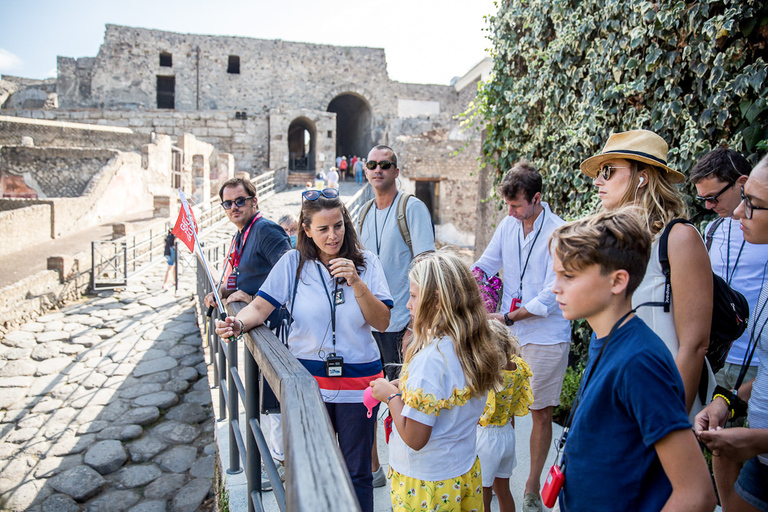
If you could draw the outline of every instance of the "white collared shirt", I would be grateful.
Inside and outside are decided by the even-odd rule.
[[[529,344],[548,345],[566,342],[570,342],[570,322],[564,318],[551,290],[555,279],[553,267],[553,258],[549,251],[548,242],[553,231],[566,222],[551,211],[547,203],[541,202],[543,210],[535,220],[532,231],[524,238],[522,222],[509,215],[501,221],[488,246],[480,258],[473,266],[480,268],[490,277],[503,268],[503,294],[500,313],[509,312],[512,300],[517,294],[520,287],[520,277],[525,267],[522,282],[522,306],[535,316],[518,321],[511,327],[512,334],[518,337],[521,345]]]

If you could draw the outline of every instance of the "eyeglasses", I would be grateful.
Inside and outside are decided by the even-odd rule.
[[[739,178],[736,178],[719,191],[716,195],[712,196],[704,197],[697,195],[695,199],[706,202],[710,202],[716,205],[719,203],[719,196],[723,194],[727,190],[734,185]]]
[[[307,190],[302,193],[303,198],[309,201],[314,201],[318,199],[321,195],[326,198],[333,199],[339,197],[339,193],[338,189],[332,188],[327,188],[321,191],[315,189]]]
[[[751,199],[745,195],[744,191],[744,187],[742,185],[741,190],[741,199],[744,204],[744,208],[745,214],[746,219],[750,220],[752,219],[754,210],[768,210],[768,207],[760,207],[754,206]]]
[[[370,160],[365,163],[367,169],[372,170],[376,169],[377,165],[383,170],[387,170],[391,167],[396,165],[394,162],[385,160],[381,161]]]
[[[230,210],[233,205],[239,207],[237,208],[242,208],[245,204],[247,200],[252,199],[254,196],[243,197],[241,196],[233,200],[226,200],[221,203],[221,206],[226,210]]]
[[[600,167],[595,178],[602,176],[605,181],[610,180],[614,172],[618,169],[630,169],[630,167],[622,166],[616,166],[607,164]]]

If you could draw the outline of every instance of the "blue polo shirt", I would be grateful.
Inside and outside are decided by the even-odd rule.
[[[615,332],[586,386],[581,402],[576,411],[564,451],[565,483],[560,495],[560,505],[563,512],[606,510],[639,511],[660,511],[671,494],[672,488],[653,445],[671,432],[691,428],[686,410],[683,384],[671,354],[662,341],[640,318],[634,317]],[[605,338],[593,339],[589,348],[589,362],[584,375],[588,375]]]
[[[254,296],[265,281],[270,272],[282,255],[291,249],[289,236],[282,227],[270,220],[263,217],[255,222],[249,232],[238,268],[239,272],[237,279],[237,289],[242,290],[250,295]],[[236,235],[236,246],[241,242],[244,232],[249,228],[247,223],[245,228]]]

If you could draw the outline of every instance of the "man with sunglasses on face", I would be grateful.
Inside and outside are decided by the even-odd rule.
[[[722,278],[734,289],[743,294],[752,310],[756,304],[760,293],[760,285],[765,263],[768,259],[768,246],[754,245],[745,240],[739,221],[733,218],[734,211],[741,201],[740,191],[749,177],[751,166],[740,153],[723,146],[705,154],[691,171],[690,180],[699,192],[697,198],[708,209],[712,210],[720,216],[707,225],[704,231],[713,271]],[[717,384],[728,389],[732,389],[741,370],[750,335],[746,332],[734,342],[727,357],[725,366],[716,374]],[[746,373],[745,381],[755,377],[760,360],[756,355]]]
[[[402,340],[410,320],[410,314],[406,307],[409,297],[409,281],[408,274],[412,260],[420,254],[435,250],[435,238],[430,213],[425,204],[415,197],[405,195],[397,189],[396,180],[399,175],[398,160],[395,151],[387,145],[377,145],[369,152],[365,165],[366,176],[374,191],[373,204],[363,206],[360,212],[365,212],[359,234],[360,243],[379,257],[394,302],[389,326],[385,332],[373,332],[381,353],[385,374],[390,381],[399,376],[402,359]],[[376,443],[374,440],[372,466],[374,477],[374,487],[386,486],[386,477],[379,463]],[[405,240],[397,219],[401,201],[405,201],[405,220],[410,234],[411,248]]]
[[[263,217],[258,208],[257,192],[255,187],[248,179],[234,178],[225,182],[220,189],[219,194],[226,215],[238,230],[233,239],[218,295],[228,303],[240,301],[250,303],[281,256],[291,248],[289,236],[281,226]],[[280,475],[285,474],[282,464],[284,460],[280,414],[271,414],[263,417],[262,422],[270,431],[270,451],[277,464]],[[278,327],[280,320],[280,308],[276,308],[266,322],[270,328]],[[270,480],[263,471],[262,476],[262,489],[266,491],[273,489]],[[213,291],[205,297],[205,306],[217,308]]]
[[[768,275],[768,261],[764,258],[762,271],[758,281],[762,288],[756,306],[752,310],[747,331],[755,356],[761,359],[755,379],[746,379],[735,393],[727,388],[718,390],[711,403],[695,417],[694,428],[697,436],[713,453],[713,467],[718,492],[724,512],[755,511],[768,511]],[[757,165],[739,191],[741,199],[732,215],[739,221],[746,243],[759,244],[768,247],[768,156]],[[748,428],[722,428],[731,416],[731,410],[738,401],[748,401]],[[736,462],[737,478],[723,478],[721,462],[723,458]]]

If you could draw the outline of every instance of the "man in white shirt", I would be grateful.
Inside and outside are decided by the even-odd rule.
[[[542,177],[528,161],[521,160],[503,178],[498,191],[508,208],[508,216],[501,221],[484,253],[474,265],[490,277],[503,268],[504,285],[500,311],[489,316],[507,325],[520,342],[523,358],[529,365],[533,373],[531,384],[534,400],[530,407],[533,421],[530,443],[531,468],[525,489],[523,512],[541,512],[540,478],[552,440],[552,418],[554,407],[558,405],[569,354],[571,333],[570,322],[564,319],[551,290],[555,278],[552,256],[547,248],[551,232],[564,223],[541,199]]]
[[[691,171],[690,180],[696,187],[698,194],[697,199],[704,202],[706,208],[714,211],[720,217],[707,225],[704,231],[712,265],[713,271],[725,280],[731,287],[744,295],[752,311],[758,301],[765,264],[768,259],[768,246],[751,244],[745,240],[738,220],[733,218],[734,211],[741,201],[740,190],[747,180],[751,170],[750,164],[739,152],[722,147],[707,153]],[[731,390],[741,370],[749,338],[747,331],[732,345],[724,367],[716,374],[717,384]],[[760,361],[755,355],[746,374],[745,382],[754,378]]]

